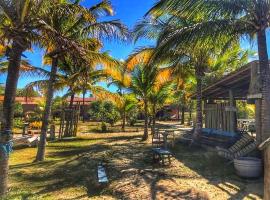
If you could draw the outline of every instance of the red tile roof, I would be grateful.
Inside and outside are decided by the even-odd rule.
[[[85,98],[84,102],[85,101],[86,102],[91,102],[96,101],[96,98],[94,97],[88,97],[90,98]],[[75,97],[74,100],[74,102],[83,102],[83,99],[84,98],[79,97]],[[66,101],[70,101],[70,97],[66,99],[68,100]]]
[[[26,97],[28,98],[24,97],[16,97],[15,100],[16,102],[20,102],[22,104],[37,104],[38,101],[42,100],[42,97]],[[0,96],[0,101],[1,103],[4,99],[4,96]]]
[[[41,97],[16,97],[15,100],[16,102],[20,102],[22,104],[37,104],[37,102],[43,100],[43,98]],[[88,97],[90,98],[85,98],[85,100],[84,100],[86,104],[87,104],[96,100],[96,98],[94,97]],[[83,102],[83,98],[79,97],[75,97],[74,99],[74,103],[81,103]],[[4,96],[0,96],[0,102],[3,102],[4,98]],[[70,102],[70,97],[66,99],[66,101]]]
[[[91,102],[96,101],[96,98],[94,97],[88,97],[90,98],[85,98],[84,100],[85,104],[88,104],[88,106]],[[78,104],[82,105],[83,101],[83,98],[79,97],[75,97],[74,100],[74,104]],[[70,101],[70,97],[66,99],[68,100],[67,101],[69,102]]]

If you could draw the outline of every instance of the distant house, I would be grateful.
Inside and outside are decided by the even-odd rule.
[[[157,118],[163,120],[176,120],[180,118],[179,114],[179,110],[178,106],[174,105],[167,105],[165,106],[157,112]]]
[[[15,102],[21,103],[23,108],[23,112],[25,112],[34,111],[38,106],[38,102],[42,100],[44,98],[40,97],[16,97],[15,100]],[[4,98],[4,96],[0,96],[0,102],[3,102]]]
[[[84,103],[85,106],[89,105],[94,101],[96,101],[96,98],[94,97],[84,98],[84,101],[83,98],[79,97],[74,97],[74,99],[73,104],[76,105],[81,105],[81,107]],[[71,97],[67,98],[67,102],[70,102],[70,98]]]
[[[38,102],[45,100],[42,98],[44,97],[16,97],[15,100],[15,102],[21,103],[23,108],[23,113],[36,110],[38,106]],[[74,105],[80,105],[81,109],[83,108],[83,98],[77,97],[75,97],[74,100]],[[84,103],[85,107],[89,107],[90,103],[96,100],[96,98],[92,97],[88,97],[90,98],[85,98]],[[4,96],[0,96],[0,102],[3,102],[4,98]],[[68,99],[65,101],[69,102],[70,100],[70,98],[66,98]]]

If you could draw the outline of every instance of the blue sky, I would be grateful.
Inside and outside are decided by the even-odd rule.
[[[130,28],[132,28],[137,21],[143,17],[143,16],[149,9],[154,4],[155,0],[143,0],[145,1],[139,0],[113,0],[111,1],[115,11],[115,15],[112,17],[105,17],[101,20],[106,20],[117,19],[121,20],[124,24]],[[141,46],[153,44],[153,41],[141,40],[134,45],[131,41],[127,43],[123,43],[115,41],[103,41],[104,45],[103,51],[107,51],[114,57],[118,59],[124,59],[135,49]],[[28,52],[24,53],[34,66],[42,67],[42,61],[43,51],[35,47],[34,46],[33,52]],[[38,77],[32,77],[26,76],[28,77],[22,77],[19,79],[18,86],[20,88],[24,87],[28,83],[34,80],[38,80]],[[86,0],[82,2],[83,5],[88,7],[96,3],[101,2],[98,0]],[[0,83],[5,83],[5,76],[0,76]],[[116,88],[111,88],[112,91]]]
[[[104,17],[103,20],[115,19],[119,19],[126,25],[131,29],[137,21],[138,22],[155,2],[157,0],[111,0],[113,6],[116,14],[112,17]],[[103,50],[108,52],[114,57],[118,59],[124,59],[135,49],[141,46],[152,45],[153,41],[144,40],[140,40],[134,45],[131,41],[125,44],[121,43],[115,41],[115,42],[104,41],[104,46]],[[43,53],[41,49],[34,48],[34,52],[26,52],[25,54],[30,61],[33,65],[41,67],[42,65],[42,59]],[[28,83],[34,80],[37,80],[38,77],[21,77],[19,80],[18,87],[21,88],[25,86]],[[242,41],[242,47],[247,49],[252,48],[256,50],[256,44],[250,45],[249,41]],[[85,0],[82,4],[88,7],[96,3],[100,2],[100,0]],[[5,76],[0,76],[0,83],[5,83]],[[270,49],[270,42],[268,38],[268,46]],[[116,88],[111,88],[112,91]]]

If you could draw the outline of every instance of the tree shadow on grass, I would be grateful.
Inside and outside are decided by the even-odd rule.
[[[106,188],[99,187],[96,177],[97,177],[97,166],[100,161],[110,166],[110,161],[112,157],[117,158],[117,153],[119,148],[124,148],[134,150],[137,148],[136,146],[115,144],[115,141],[128,141],[134,139],[135,137],[131,137],[123,136],[125,137],[107,138],[105,142],[101,142],[101,144],[93,144],[76,147],[72,144],[63,146],[60,142],[58,147],[56,142],[55,144],[49,147],[50,149],[47,155],[48,160],[55,159],[58,161],[48,161],[36,163],[31,163],[11,166],[11,170],[22,168],[25,170],[29,169],[34,170],[30,173],[14,173],[14,176],[18,176],[25,181],[30,182],[34,185],[37,183],[38,195],[49,193],[72,187],[81,186],[87,189],[88,196],[94,196],[102,194],[105,190],[106,193]],[[73,139],[74,142],[85,141],[84,139]],[[40,167],[48,169],[41,172],[38,171]],[[58,158],[62,158],[60,163]],[[110,171],[108,168],[108,172],[110,175]],[[71,140],[67,141],[71,143]]]
[[[218,156],[215,151],[208,151],[201,147],[190,147],[187,145],[182,143],[178,143],[173,150],[175,158],[180,162],[185,163],[183,164],[204,178],[207,179],[209,184],[213,185],[217,188],[228,194],[231,197],[228,199],[242,199],[245,197],[249,197],[249,199],[255,199],[250,195],[253,194],[262,197],[262,190],[263,186],[262,179],[253,180],[249,180],[243,179],[237,176],[234,169],[233,164],[229,164],[228,161]],[[250,183],[250,187],[246,186]]]
[[[80,138],[66,141],[71,143],[70,144],[62,140],[59,144],[56,142],[49,146],[48,161],[17,166],[12,166],[14,170],[20,167],[33,170],[27,173],[20,173],[20,178],[35,185],[36,195],[48,195],[46,194],[77,187],[82,187],[86,189],[88,197],[104,195],[109,195],[121,199],[159,199],[162,197],[169,199],[205,199],[203,195],[193,189],[183,190],[174,183],[174,178],[191,178],[181,174],[177,175],[170,172],[170,169],[175,167],[163,167],[159,165],[152,165],[151,146],[139,141],[138,136],[121,135],[121,136],[102,138],[98,143],[91,143],[94,139],[84,139]],[[104,163],[109,180],[109,184],[105,186],[99,184],[97,178],[97,166],[100,162]],[[185,156],[176,154],[179,149],[175,148],[176,159],[183,159],[186,165]],[[189,152],[197,158],[196,155],[200,156],[200,150],[193,150]],[[83,142],[83,146],[74,146],[74,143]],[[187,149],[180,149],[180,154],[183,152],[188,153]],[[189,165],[197,171],[195,163]],[[40,172],[40,168],[47,169]],[[62,145],[63,141],[66,145]],[[52,161],[49,159],[57,159]],[[89,140],[89,145],[86,144]],[[74,199],[79,198],[69,197]],[[167,185],[169,183],[172,185]]]

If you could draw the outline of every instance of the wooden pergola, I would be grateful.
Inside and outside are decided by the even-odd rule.
[[[206,128],[210,128],[221,129],[225,131],[237,132],[236,105],[236,100],[247,100],[248,103],[255,104],[256,110],[256,117],[255,121],[256,125],[256,139],[258,143],[262,142],[261,121],[261,115],[260,111],[261,107],[260,79],[259,66],[259,61],[252,61],[234,72],[230,73],[214,83],[208,86],[202,90],[202,97],[204,101],[205,125]],[[192,96],[195,98],[195,95]]]
[[[225,76],[219,80],[212,84],[202,90],[202,96],[204,101],[205,123],[206,128],[218,128],[224,130],[233,131],[237,131],[236,120],[236,107],[235,100],[245,100],[251,104],[255,104],[255,112],[256,140],[259,145],[260,143],[259,149],[263,150],[264,166],[264,199],[270,199],[270,189],[269,191],[270,183],[270,140],[269,136],[262,132],[261,108],[262,101],[261,86],[259,65],[259,61],[253,61],[242,67],[236,71]],[[195,95],[192,96],[195,98]]]

